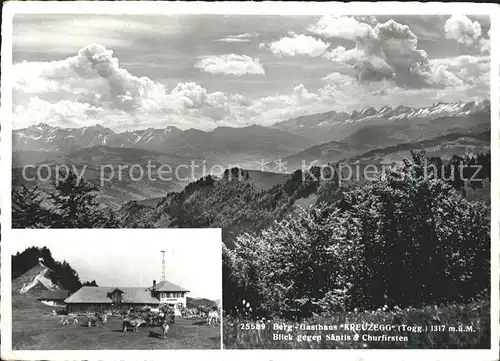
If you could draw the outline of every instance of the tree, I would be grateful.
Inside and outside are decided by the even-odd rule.
[[[52,180],[52,185],[55,189],[50,195],[52,206],[53,215],[51,227],[54,228],[113,228],[118,226],[118,222],[111,210],[105,208],[96,201],[97,192],[99,188],[83,179],[79,179],[74,172],[70,171],[67,174],[65,170],[59,169],[59,175]]]
[[[87,281],[82,284],[82,286],[94,287],[98,287],[98,286],[95,280],[90,281],[92,282]]]
[[[262,313],[289,318],[307,317],[313,313],[325,313],[358,307],[371,309],[393,304],[401,307],[430,305],[443,303],[472,301],[478,294],[489,290],[490,260],[490,219],[489,208],[486,204],[467,201],[447,182],[440,179],[438,174],[431,172],[424,153],[414,152],[412,158],[399,167],[390,170],[370,183],[352,186],[338,194],[338,201],[331,204],[320,204],[317,208],[274,222],[270,227],[256,234],[243,234],[236,239],[234,249],[228,251],[226,267],[232,274],[225,276],[235,288],[231,294],[244,299],[259,307]],[[239,302],[232,299],[231,304]]]
[[[12,189],[12,228],[44,228],[49,227],[51,215],[49,211],[45,208],[42,205],[43,198],[41,193],[37,187],[29,188],[23,185],[21,189]]]
[[[38,264],[39,259],[43,258],[43,264],[52,271],[47,273],[47,274],[51,281],[60,286],[62,289],[74,292],[82,286],[77,272],[65,261],[61,262],[57,261],[53,258],[50,250],[46,247],[39,248],[37,247],[30,247],[22,252],[12,256],[12,279],[15,279]]]

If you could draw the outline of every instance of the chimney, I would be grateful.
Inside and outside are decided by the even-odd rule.
[[[153,280],[153,290],[157,289],[156,288],[156,280]]]

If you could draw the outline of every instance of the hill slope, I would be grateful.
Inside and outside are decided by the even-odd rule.
[[[32,295],[37,295],[45,291],[53,291],[62,290],[62,287],[50,279],[55,276],[54,271],[45,266],[41,260],[38,264],[12,281],[12,291],[20,294],[24,294],[28,293]]]
[[[202,169],[200,162],[193,162],[189,159],[149,150],[128,148],[116,148],[105,146],[95,146],[55,157],[47,162],[54,174],[57,165],[65,165],[83,175],[84,179],[101,187],[98,199],[105,204],[117,208],[127,201],[134,199],[138,200],[164,196],[170,191],[182,189],[192,178],[191,169],[195,170],[194,177],[201,176],[197,173]],[[12,169],[13,187],[38,185],[42,190],[51,190],[52,186],[49,181],[41,181],[36,175],[37,168],[27,168],[27,177],[23,177],[23,168],[18,167]],[[186,168],[180,166],[193,164],[193,168]],[[44,172],[43,178],[47,177]]]
[[[373,157],[377,154],[388,156],[393,153],[394,157],[386,157],[389,161],[402,159],[410,150],[417,149],[426,150],[428,155],[439,156],[448,159],[453,155],[463,156],[468,153],[476,154],[490,152],[490,129],[484,131],[449,133],[437,136],[432,136],[426,139],[407,142],[394,136],[382,142],[376,140],[377,132],[372,133],[374,140],[370,141],[364,137],[369,138],[371,133],[368,129],[364,129],[360,132],[357,132],[343,142],[331,142],[311,147],[294,155],[284,158],[291,168],[302,168],[304,164],[308,166],[314,164],[318,165],[346,161],[353,162],[357,160],[373,161],[378,164]],[[394,154],[399,152],[399,157]]]
[[[39,247],[30,247],[12,256],[12,293],[33,294],[37,295],[41,292],[60,290],[67,290],[70,292],[74,292],[82,286],[78,273],[65,261],[62,262],[54,260],[50,251],[47,247],[37,248]]]

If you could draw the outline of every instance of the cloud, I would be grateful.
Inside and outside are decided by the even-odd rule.
[[[258,60],[246,55],[228,54],[222,55],[213,55],[200,58],[194,67],[206,72],[216,74],[220,74],[240,76],[251,74],[258,75],[265,75],[265,70]]]
[[[319,95],[325,102],[327,100],[334,105],[331,109],[342,110],[350,110],[360,108],[359,104],[363,104],[362,107],[374,106],[376,107],[388,101],[382,100],[381,94],[397,87],[393,80],[383,79],[367,83],[348,75],[337,72],[332,72],[322,79],[327,83],[317,91]]]
[[[298,84],[292,89],[291,93],[274,95],[261,98],[255,101],[247,110],[247,116],[252,120],[268,125],[272,124],[278,120],[282,120],[301,115],[309,114],[316,112],[326,111],[331,104],[324,104],[321,98],[318,94],[308,91],[306,87],[302,84]]]
[[[241,33],[243,34],[230,35],[226,37],[218,39],[215,41],[222,42],[232,43],[241,42],[251,42],[251,38],[255,35],[253,35],[249,33]]]
[[[490,81],[490,56],[482,56],[462,55],[457,57],[452,58],[432,59],[430,62],[432,68],[443,68],[452,74],[461,81],[462,84],[488,89]]]
[[[386,105],[396,107],[402,104],[415,107],[424,107],[436,102],[453,102],[459,100],[482,100],[490,96],[488,83],[469,83],[461,82],[457,85],[444,88],[430,88],[416,89],[404,88],[397,85],[394,80],[386,79],[366,83],[347,75],[334,72],[324,77],[325,85],[317,91],[323,102],[329,101],[332,105],[331,109],[338,110],[351,110],[363,107],[371,107],[379,108]],[[483,64],[483,60],[460,58],[441,59],[431,66],[440,66],[449,63],[454,65],[446,70],[450,71],[464,64]]]
[[[331,38],[335,37],[354,41],[365,38],[374,36],[372,27],[365,23],[359,22],[353,17],[329,15],[325,15],[314,24],[309,26],[307,30],[315,34]]]
[[[37,97],[32,97],[27,104],[22,106],[20,105],[14,107],[13,116],[13,124],[17,127],[28,127],[34,123],[34,119],[38,122],[42,122],[53,125],[82,126],[95,124],[95,119],[105,113],[103,108],[93,106],[87,103],[82,103],[65,100],[53,103],[48,101],[43,100]]]
[[[43,62],[25,62],[14,65],[14,83],[13,87],[15,92],[24,94],[35,94],[50,97],[51,93],[58,92],[64,98],[75,100],[84,99],[91,104],[105,104],[111,108],[127,111],[140,110],[147,110],[157,107],[163,100],[165,93],[164,85],[154,82],[146,77],[137,77],[120,67],[118,59],[113,56],[113,52],[98,44],[92,43],[79,50],[77,55],[61,61]]]
[[[194,82],[180,82],[169,92],[163,84],[146,77],[136,77],[120,66],[118,59],[113,57],[113,52],[98,44],[91,44],[82,48],[77,55],[60,61],[38,62],[22,62],[14,65],[14,127],[21,127],[35,119],[52,125],[69,126],[80,126],[99,123],[106,119],[107,125],[114,128],[141,127],[159,125],[175,125],[198,124],[203,128],[211,127],[218,121],[233,120],[241,115],[243,109],[252,104],[251,100],[239,94],[228,94],[218,91],[210,93],[202,86]]]
[[[266,48],[274,54],[278,56],[283,56],[308,55],[314,57],[322,55],[331,44],[316,38],[302,34],[298,35],[292,32],[291,32],[288,37],[284,37],[279,40],[272,42],[269,44],[260,44],[260,48]]]
[[[25,62],[14,65],[14,127],[18,128],[40,122],[63,127],[88,126],[98,123],[119,131],[124,130],[175,125],[182,129],[194,127],[200,129],[211,129],[217,126],[242,126],[252,124],[270,125],[277,121],[303,115],[333,110],[349,110],[369,106],[380,107],[384,105],[397,106],[401,104],[424,106],[431,102],[483,98],[489,96],[489,56],[463,56],[451,58],[427,60],[427,69],[424,79],[439,85],[422,88],[408,87],[401,83],[401,68],[408,54],[419,50],[414,47],[416,40],[408,30],[391,25],[387,28],[374,28],[377,38],[371,43],[358,39],[360,45],[350,49],[339,47],[327,53],[333,60],[351,64],[351,70],[328,73],[317,86],[299,82],[294,86],[272,95],[252,98],[231,92],[210,91],[196,81],[182,81],[170,87],[146,77],[138,77],[123,68],[110,50],[98,44],[91,44],[82,48],[76,55],[59,61],[37,62]],[[398,54],[403,59],[393,56],[388,58],[387,54]]]
[[[490,38],[491,28],[488,32],[488,38],[483,37],[481,24],[477,21],[473,21],[464,15],[454,15],[446,21],[444,28],[446,38],[454,40],[461,44],[478,49],[480,53],[486,54],[490,53]]]
[[[315,24],[309,27],[310,31],[326,36],[343,38],[355,42],[355,46],[350,49],[340,46],[324,54],[325,58],[350,65],[355,72],[356,78],[361,81],[379,81],[384,79],[393,80],[399,86],[409,88],[444,87],[457,85],[456,79],[443,68],[431,68],[426,51],[418,48],[418,38],[411,30],[409,26],[401,24],[391,19],[384,23],[379,23],[373,27],[365,23],[361,23],[351,17],[341,17],[327,16],[322,18]]]
[[[138,44],[136,40],[148,36],[157,36],[182,31],[173,24],[165,24],[164,18],[144,15],[139,17],[134,16],[86,15],[77,16],[73,15],[68,16],[47,14],[19,14],[13,18],[13,55],[21,49],[26,49],[42,51],[50,47],[50,52],[68,54],[76,52],[80,48],[98,39],[101,44],[118,49],[126,49]]]
[[[236,38],[228,37],[226,38],[221,38],[216,40],[216,41],[221,42],[233,43],[246,42],[251,42],[251,40],[246,38]]]
[[[453,15],[446,21],[444,26],[445,34],[446,38],[455,40],[460,43],[466,45],[471,46],[478,43],[482,35],[482,31],[480,23],[477,21],[474,22],[464,15]]]

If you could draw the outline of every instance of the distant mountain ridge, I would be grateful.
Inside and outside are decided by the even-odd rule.
[[[299,134],[304,133],[311,137],[319,139],[323,137],[330,138],[326,142],[314,145],[297,153],[283,158],[292,168],[300,167],[303,162],[309,163],[316,161],[320,164],[339,161],[347,157],[352,157],[376,149],[418,142],[448,135],[479,135],[491,130],[491,117],[489,100],[480,102],[459,102],[447,104],[435,104],[431,107],[418,109],[404,107],[404,111],[392,112],[387,106],[375,113],[369,110],[354,113],[358,115],[364,113],[365,117],[340,121],[334,117],[318,123],[319,114],[311,119],[300,119],[286,125],[290,130],[292,125],[297,127],[295,131]]]
[[[406,123],[410,123],[414,120],[424,121],[431,121],[435,119],[449,117],[463,118],[478,114],[490,114],[491,105],[489,100],[482,100],[480,101],[461,101],[449,103],[435,103],[429,107],[415,108],[402,105],[395,108],[385,106],[377,110],[373,107],[365,108],[361,110],[355,110],[351,112],[339,112],[333,111],[303,116],[276,123],[272,127],[300,135],[322,142],[344,139],[365,125],[373,125]]]
[[[136,148],[150,150],[199,159],[226,159],[231,160],[236,157],[243,158],[248,155],[257,156],[283,156],[311,145],[312,141],[305,137],[277,129],[254,125],[242,128],[220,127],[208,132],[195,129],[181,130],[175,127],[169,126],[163,129],[150,128],[146,129],[116,133],[111,130],[100,125],[78,128],[69,128],[55,127],[42,123],[13,131],[13,151],[67,153],[97,146],[105,146],[119,148]]]
[[[334,111],[303,116],[279,122],[270,127],[255,125],[243,127],[218,127],[211,131],[204,131],[193,128],[182,130],[174,126],[168,126],[164,128],[149,128],[117,133],[110,129],[100,125],[77,128],[64,128],[41,123],[13,131],[13,151],[36,151],[64,153],[100,145],[122,148],[139,148],[187,156],[200,155],[209,150],[214,153],[247,152],[275,152],[277,156],[290,155],[284,153],[298,151],[322,142],[343,139],[364,125],[406,122],[416,119],[429,120],[446,117],[465,117],[478,113],[490,113],[490,100],[481,101],[461,101],[450,103],[436,103],[428,107],[416,108],[401,105],[395,108],[387,106],[377,109],[370,107],[350,112]]]

